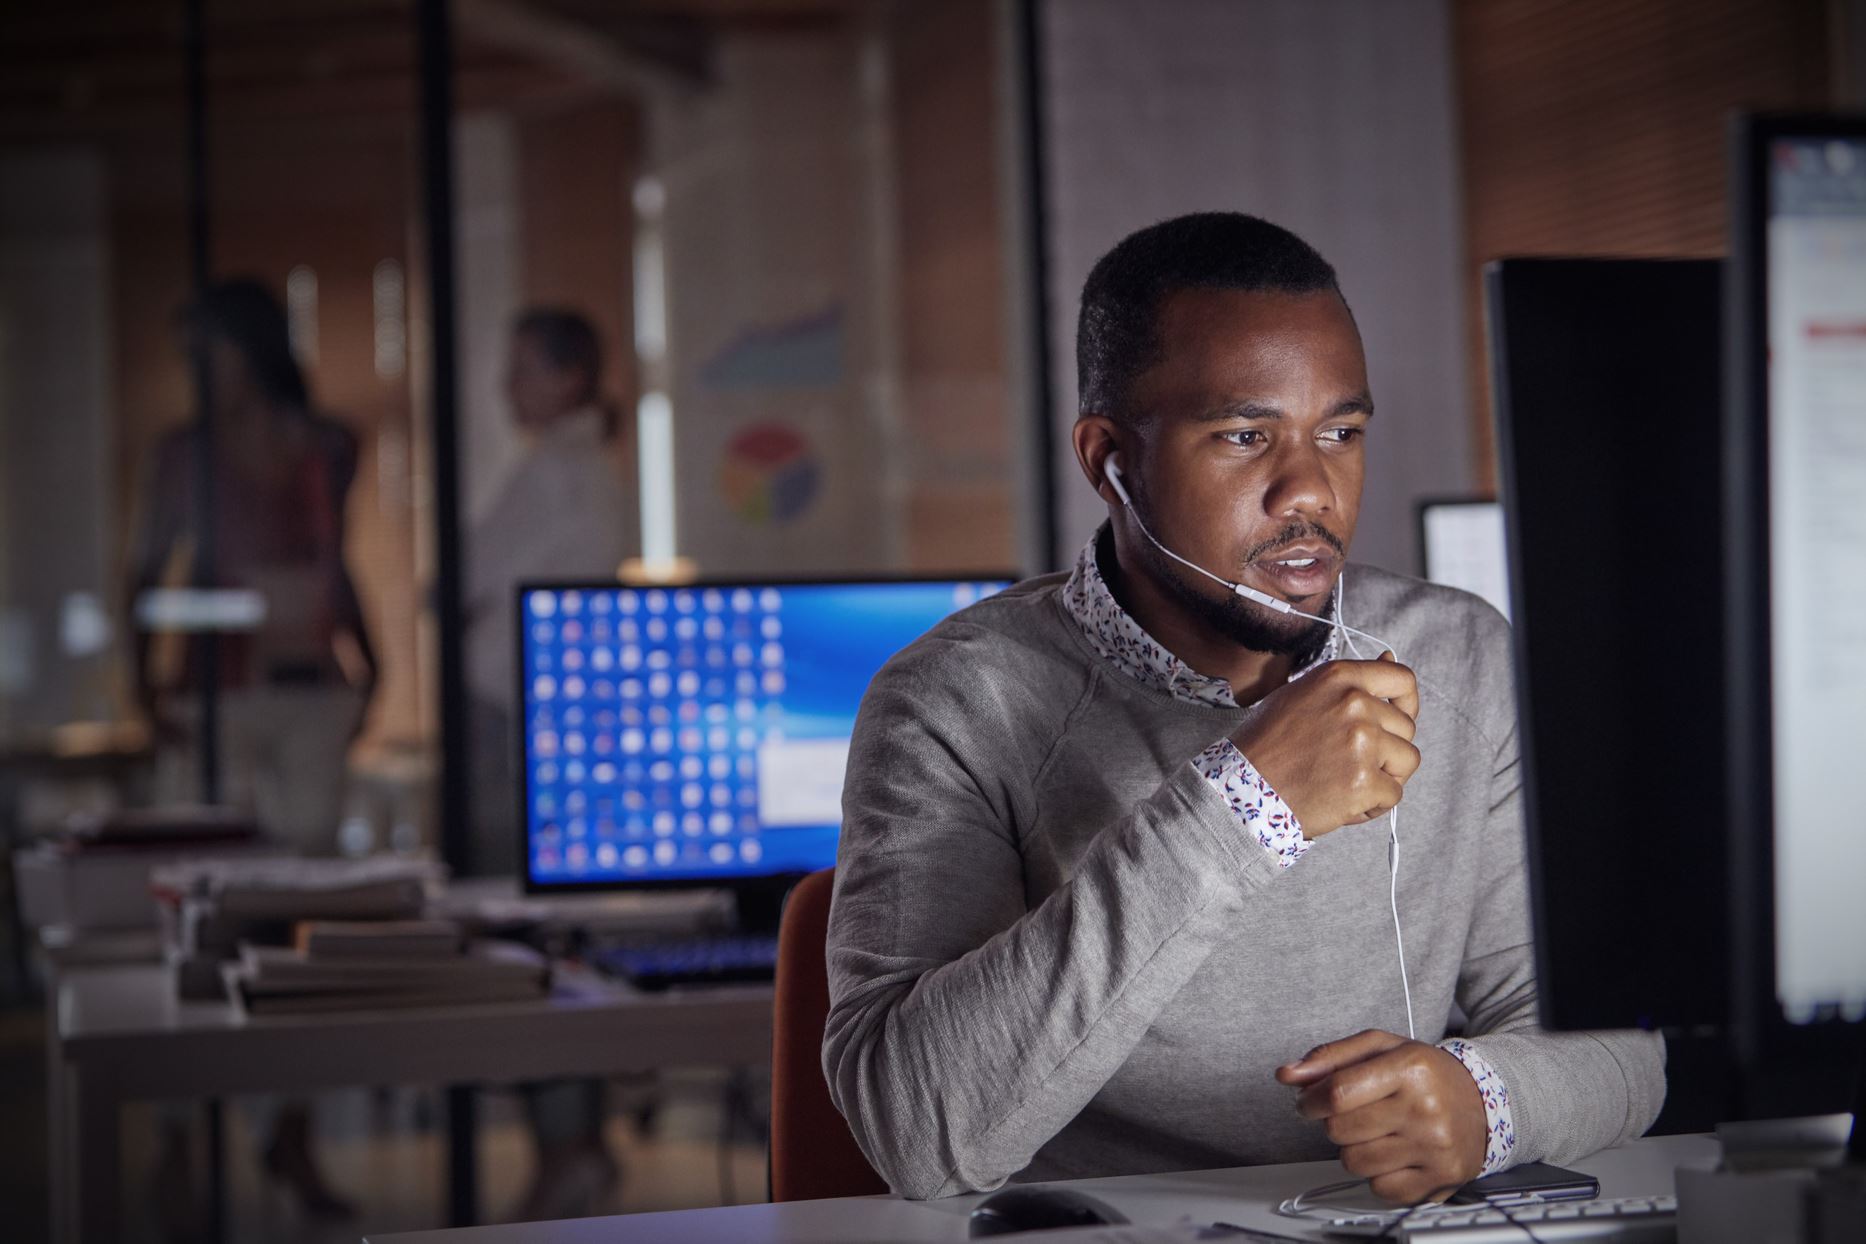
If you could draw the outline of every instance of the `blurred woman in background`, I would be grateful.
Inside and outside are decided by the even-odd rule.
[[[635,551],[638,517],[617,458],[618,417],[602,394],[603,360],[597,333],[587,317],[566,308],[532,308],[513,321],[505,389],[516,431],[528,442],[465,544],[465,671],[473,713],[474,872],[508,874],[517,868],[519,847],[514,765],[514,591],[524,580],[614,580],[624,559]]]
[[[290,347],[285,314],[271,293],[256,281],[234,280],[215,284],[181,316],[192,346],[206,350],[213,419],[214,582],[201,584],[195,566],[204,427],[195,420],[169,433],[155,449],[131,559],[131,608],[149,588],[180,585],[251,590],[264,602],[264,617],[249,630],[218,635],[215,646],[220,705],[221,802],[251,807],[262,825],[313,855],[335,853],[347,751],[360,729],[377,681],[377,663],[354,583],[344,560],[345,507],[359,458],[356,436],[340,423],[311,409],[306,382]],[[161,671],[153,646],[163,636],[136,625],[133,672],[138,700],[178,765],[170,793],[191,777],[196,701],[204,675],[200,643],[181,644],[179,670]]]
[[[474,872],[508,874],[519,864],[520,839],[514,760],[518,744],[514,719],[515,589],[522,580],[613,580],[636,544],[636,510],[616,453],[618,418],[602,393],[602,357],[598,335],[588,318],[573,310],[534,307],[514,320],[505,386],[514,423],[529,443],[466,544],[465,618],[466,674],[471,701]],[[604,1137],[605,1085],[597,1080],[570,1080],[524,1085],[522,1093],[536,1148],[533,1179],[514,1216],[520,1222],[587,1214],[618,1185],[621,1170]]]

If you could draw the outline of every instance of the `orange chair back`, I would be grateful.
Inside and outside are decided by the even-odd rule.
[[[822,1069],[821,1050],[829,1006],[825,951],[834,869],[809,874],[789,893],[781,920],[775,988],[770,1165],[771,1199],[776,1202],[886,1193],[889,1187],[869,1165],[831,1099]]]

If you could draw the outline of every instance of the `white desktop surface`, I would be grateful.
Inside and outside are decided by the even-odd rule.
[[[952,1244],[967,1238],[967,1216],[982,1194],[912,1203],[889,1197],[866,1197],[601,1217],[552,1222],[369,1236],[364,1244],[707,1244],[719,1241],[779,1244],[870,1244],[889,1240],[908,1244]],[[1199,1172],[1129,1176],[1073,1181],[1067,1185],[1103,1199],[1142,1228],[1222,1221],[1295,1238],[1326,1239],[1317,1228],[1274,1213],[1280,1200],[1346,1177],[1337,1162],[1319,1162]],[[1602,1197],[1670,1194],[1678,1165],[1713,1161],[1720,1149],[1712,1136],[1695,1135],[1645,1139],[1569,1164],[1600,1179]],[[1036,1239],[1094,1238],[1095,1230],[1018,1237]]]

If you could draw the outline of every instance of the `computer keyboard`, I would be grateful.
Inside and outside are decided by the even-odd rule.
[[[1395,1228],[1391,1214],[1345,1214],[1319,1222],[1331,1234],[1373,1238],[1390,1230],[1385,1239],[1453,1244],[1527,1244],[1531,1241],[1613,1241],[1622,1244],[1670,1244],[1675,1238],[1676,1201],[1674,1196],[1539,1201],[1533,1198],[1497,1204],[1449,1205],[1416,1211]]]
[[[775,935],[684,938],[680,940],[614,945],[591,950],[586,957],[600,971],[623,978],[643,990],[657,990],[675,986],[770,981],[775,975],[778,942]]]

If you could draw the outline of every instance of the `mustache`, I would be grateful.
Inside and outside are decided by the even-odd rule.
[[[1244,560],[1246,565],[1254,564],[1265,556],[1298,542],[1312,539],[1326,544],[1339,557],[1345,557],[1345,545],[1339,538],[1322,526],[1312,522],[1293,521],[1273,537],[1252,546],[1246,553]]]

